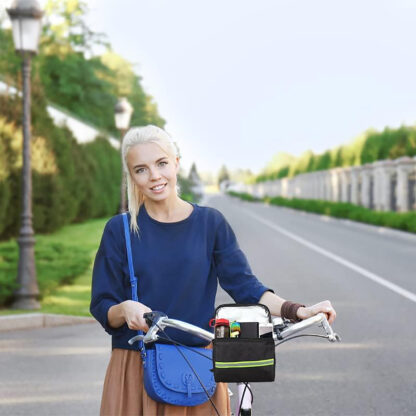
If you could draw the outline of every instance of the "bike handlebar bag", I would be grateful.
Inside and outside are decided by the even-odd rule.
[[[240,338],[215,338],[213,342],[213,353],[214,377],[216,382],[269,382],[275,380],[275,345],[273,335],[273,326],[270,311],[265,305],[226,304],[217,307],[214,319],[226,319],[232,322],[238,322],[241,326]],[[247,337],[243,332],[244,327],[249,329]],[[262,333],[266,328],[269,332]],[[256,331],[252,328],[261,328]]]

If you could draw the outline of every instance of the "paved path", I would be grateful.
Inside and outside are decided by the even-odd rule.
[[[21,415],[33,416],[98,415],[103,380],[110,353],[110,345],[109,338],[97,323],[8,332],[0,333],[0,415],[8,416]]]

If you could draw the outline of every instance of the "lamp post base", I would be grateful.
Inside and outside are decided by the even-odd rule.
[[[14,302],[11,307],[12,309],[33,310],[37,310],[41,308],[41,306],[39,302],[35,297],[28,295],[27,296],[21,295],[23,296],[18,296],[16,300]]]
[[[33,235],[33,230],[31,224],[31,216],[24,216],[22,228],[21,227],[19,239],[17,239],[19,247],[19,256],[17,282],[19,287],[15,293],[15,299],[12,305],[12,309],[23,309],[27,310],[32,309],[40,309],[39,296],[39,291],[37,282],[34,251],[35,239]]]

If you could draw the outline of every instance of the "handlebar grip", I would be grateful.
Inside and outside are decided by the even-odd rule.
[[[143,314],[143,318],[145,319],[146,323],[148,325],[149,329],[150,327],[153,323],[154,315],[153,317],[153,312],[148,312]]]
[[[168,316],[164,313],[159,311],[151,311],[153,312],[148,312],[143,314],[143,318],[144,318],[149,328],[155,323],[157,323],[158,319],[162,317],[166,317]]]

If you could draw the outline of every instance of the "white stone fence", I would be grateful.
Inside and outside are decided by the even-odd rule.
[[[238,191],[247,193],[260,198],[267,196],[273,197],[278,196],[287,198],[312,199],[340,202],[347,202],[380,211],[394,211],[403,212],[416,210],[416,157],[402,157],[395,160],[386,160],[353,167],[339,168],[302,174],[293,177],[267,181],[250,185],[243,185],[239,184]]]

